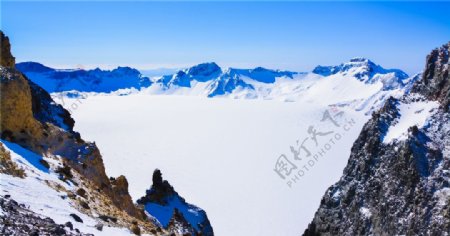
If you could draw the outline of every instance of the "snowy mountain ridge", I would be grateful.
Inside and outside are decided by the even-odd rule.
[[[166,95],[181,95],[210,97],[224,97],[238,99],[271,99],[284,101],[313,100],[324,100],[324,103],[334,103],[343,106],[350,106],[357,110],[361,110],[369,113],[380,107],[389,96],[399,97],[411,88],[411,85],[419,76],[410,77],[404,72],[397,69],[386,69],[365,58],[353,58],[348,62],[335,66],[318,66],[311,72],[297,72],[269,69],[258,67],[252,69],[222,68],[214,62],[202,63],[186,69],[180,70],[174,74],[156,77],[150,79],[141,75],[139,71],[128,67],[120,67],[112,71],[96,70],[57,70],[32,62],[17,64],[18,69],[24,73],[33,81],[48,91],[59,93],[65,96],[78,96],[83,97],[102,94],[121,95],[136,93]]]
[[[222,69],[215,63],[205,63],[180,71],[176,74],[164,76],[155,80],[151,92],[165,94],[163,93],[199,94],[195,92],[201,90],[203,95],[210,97],[221,96],[228,96],[236,98],[256,98],[273,99],[280,98],[271,91],[280,90],[282,86],[285,93],[296,94],[295,85],[302,85],[304,78],[325,78],[341,76],[349,78],[354,78],[368,84],[374,84],[380,82],[383,84],[383,90],[401,89],[407,85],[409,76],[403,71],[396,69],[386,69],[365,58],[353,58],[349,62],[341,64],[337,66],[318,66],[311,72],[297,72],[274,70],[259,67],[252,69],[240,69],[232,68]],[[294,84],[294,88],[286,88],[285,84],[290,82]],[[186,88],[192,88],[186,92]]]
[[[151,82],[149,78],[142,75],[138,70],[128,67],[118,67],[112,70],[102,70],[98,68],[92,70],[74,69],[55,69],[48,67],[36,62],[23,62],[16,65],[17,69],[23,73],[34,82],[45,89],[48,93],[70,91],[74,90],[80,92],[87,92],[108,93],[122,89],[129,89],[133,88],[138,89],[150,86]]]
[[[359,57],[357,58],[352,58],[349,62],[341,64],[337,66],[317,66],[313,71],[313,72],[324,76],[328,76],[336,74],[348,75],[356,78],[366,83],[374,83],[380,80],[383,84],[385,89],[399,88],[405,85],[405,80],[407,80],[409,76],[404,72],[398,69],[386,69],[368,59]]]

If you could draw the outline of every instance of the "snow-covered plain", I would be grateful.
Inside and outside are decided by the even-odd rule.
[[[66,101],[66,106],[77,104],[76,109],[70,109],[76,121],[75,129],[81,133],[83,138],[97,143],[103,155],[107,173],[112,176],[123,174],[128,178],[130,193],[135,200],[142,196],[151,184],[152,171],[156,168],[161,169],[163,175],[188,202],[197,205],[205,210],[217,235],[300,235],[312,218],[326,189],[339,179],[347,162],[351,146],[368,117],[350,107],[330,107],[326,105],[336,101],[336,95],[329,101],[312,102],[309,98],[291,102],[273,100],[214,98],[192,96],[162,95],[150,95],[141,93],[124,96],[91,96],[85,99]],[[297,167],[284,181],[274,170],[277,160],[284,153]],[[320,149],[326,148],[323,156],[314,161],[313,156],[305,157],[306,152],[296,144],[297,140],[301,142],[312,134],[307,132],[311,125],[324,136],[317,136],[318,146],[310,138],[306,144],[311,154],[317,154]],[[321,122],[325,111],[335,118],[340,128],[331,122]],[[290,146],[300,151],[301,160],[294,160]],[[341,138],[331,141],[336,133],[341,133]]]

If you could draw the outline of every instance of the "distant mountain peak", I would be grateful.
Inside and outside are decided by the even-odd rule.
[[[128,75],[132,75],[137,77],[141,76],[141,74],[138,70],[127,66],[123,67],[120,66],[110,71],[113,73],[119,73]],[[97,70],[100,71],[102,70]]]
[[[48,67],[40,63],[36,62],[28,61],[30,62],[25,62],[17,63],[16,66],[17,69],[23,72],[26,71],[26,72],[43,73],[53,71],[55,71],[55,69]]]
[[[209,96],[221,95],[232,92],[237,87],[254,89],[251,85],[246,83],[243,79],[248,79],[264,83],[274,83],[277,77],[287,77],[292,79],[295,72],[276,70],[272,70],[261,67],[257,67],[253,69],[249,69],[227,68],[223,70],[214,62],[209,62],[205,63],[202,63],[186,69],[179,71],[173,75],[167,75],[160,78],[157,82],[162,84],[163,88],[168,88],[174,85],[180,87],[191,87],[191,81],[201,82],[214,81],[209,87],[212,91]]]
[[[162,77],[162,78],[158,80],[165,88],[169,87],[172,85],[183,87],[191,87],[191,81],[195,81],[204,82],[211,80],[217,77],[222,73],[222,69],[214,62],[208,62],[206,63],[202,63],[183,70],[179,70],[179,71],[172,75],[166,75]]]
[[[391,74],[392,72],[398,83],[402,84],[402,81],[408,79],[409,76],[404,72],[398,69],[386,69],[370,60],[366,58],[360,57],[355,57],[346,62],[336,66],[324,66],[318,65],[312,72],[323,76],[328,76],[332,75],[337,74],[349,75],[355,77],[359,80],[369,83],[377,82],[377,79],[373,80],[374,77],[378,78],[381,75]]]
[[[216,72],[221,70],[220,66],[218,65],[214,62],[204,62],[206,63],[201,63],[197,65],[191,67],[187,69],[187,73],[190,74],[199,74],[206,75],[212,72]]]
[[[244,76],[252,79],[253,80],[264,83],[274,83],[276,79],[276,78],[281,77],[293,78],[293,76],[298,73],[296,72],[277,70],[268,69],[263,67],[257,67],[253,69],[242,69],[230,68],[223,74],[227,74],[232,77],[235,76]]]

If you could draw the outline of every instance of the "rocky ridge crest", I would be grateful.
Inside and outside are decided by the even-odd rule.
[[[366,123],[352,148],[350,157],[341,179],[327,190],[313,219],[303,235],[447,235],[450,230],[450,162],[450,115],[448,111],[448,105],[450,89],[448,71],[449,64],[448,59],[449,43],[437,49],[433,50],[427,59],[425,71],[421,79],[414,84],[410,94],[405,95],[400,99],[389,98],[382,109],[374,113],[371,119]],[[416,102],[438,102],[440,107],[430,112],[424,127],[412,126],[408,129],[408,134],[406,140],[394,140],[388,143],[384,142],[384,138],[390,127],[396,125],[400,116],[399,104],[412,104]]]

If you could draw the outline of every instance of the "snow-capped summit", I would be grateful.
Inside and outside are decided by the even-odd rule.
[[[363,82],[368,83],[374,83],[380,80],[384,85],[385,89],[390,89],[397,88],[401,87],[405,85],[405,81],[409,76],[404,72],[398,69],[386,69],[368,59],[360,57],[350,59],[350,61],[336,66],[317,66],[313,71],[313,73],[319,74],[324,76],[328,76],[336,74],[341,74],[345,76],[352,76]]]
[[[156,80],[155,85],[159,87],[162,91],[157,93],[177,93],[177,91],[181,89],[184,94],[189,93],[185,88],[190,88],[194,94],[205,94],[209,97],[231,94],[234,92],[247,89],[252,91],[255,90],[254,83],[258,83],[271,84],[275,83],[277,78],[284,78],[293,79],[293,76],[298,73],[294,72],[277,70],[272,70],[260,67],[252,69],[243,69],[231,68],[223,69],[213,62],[208,63],[204,63],[179,71],[172,75],[163,76]]]
[[[207,62],[209,63],[205,63],[199,64],[190,68],[186,70],[186,74],[196,78],[196,80],[201,81],[205,81],[205,79],[210,78],[219,74],[222,72],[221,68],[214,62]]]
[[[274,83],[277,77],[286,77],[293,78],[293,75],[298,74],[295,72],[265,69],[267,68],[259,67],[252,69],[245,69],[229,68],[222,70],[214,61],[209,63],[203,63],[178,72],[173,75],[162,76],[157,82],[162,84],[164,87],[168,88],[172,86],[191,87],[191,81],[204,82],[215,80],[216,84],[220,82],[229,81],[228,86],[229,89],[222,90],[222,93],[216,93],[219,94],[223,94],[227,91],[230,92],[236,88],[230,84],[241,85],[244,87],[252,87],[244,84],[242,80],[244,77],[258,82],[267,83]]]
[[[224,74],[228,74],[231,76],[229,77],[238,76],[245,76],[253,80],[264,83],[274,83],[277,77],[287,77],[292,79],[295,74],[298,74],[295,72],[276,70],[267,69],[262,67],[257,67],[253,69],[236,69],[232,68],[228,69],[226,73]]]
[[[395,75],[401,78],[407,78],[408,76],[406,73],[398,69],[386,69],[366,58],[356,57],[349,60],[351,61],[335,66],[317,66],[313,71],[313,73],[319,74],[324,76],[328,76],[334,74],[341,73],[346,74],[350,74],[362,80],[367,79],[371,79],[374,75],[379,74],[395,73]]]
[[[213,79],[218,77],[222,72],[221,68],[214,62],[204,63],[191,67],[187,69],[181,70],[176,73],[172,75],[168,75],[164,76],[157,80],[157,83],[159,83],[165,88],[169,88],[173,86],[186,87],[191,87],[191,81],[205,82]]]

